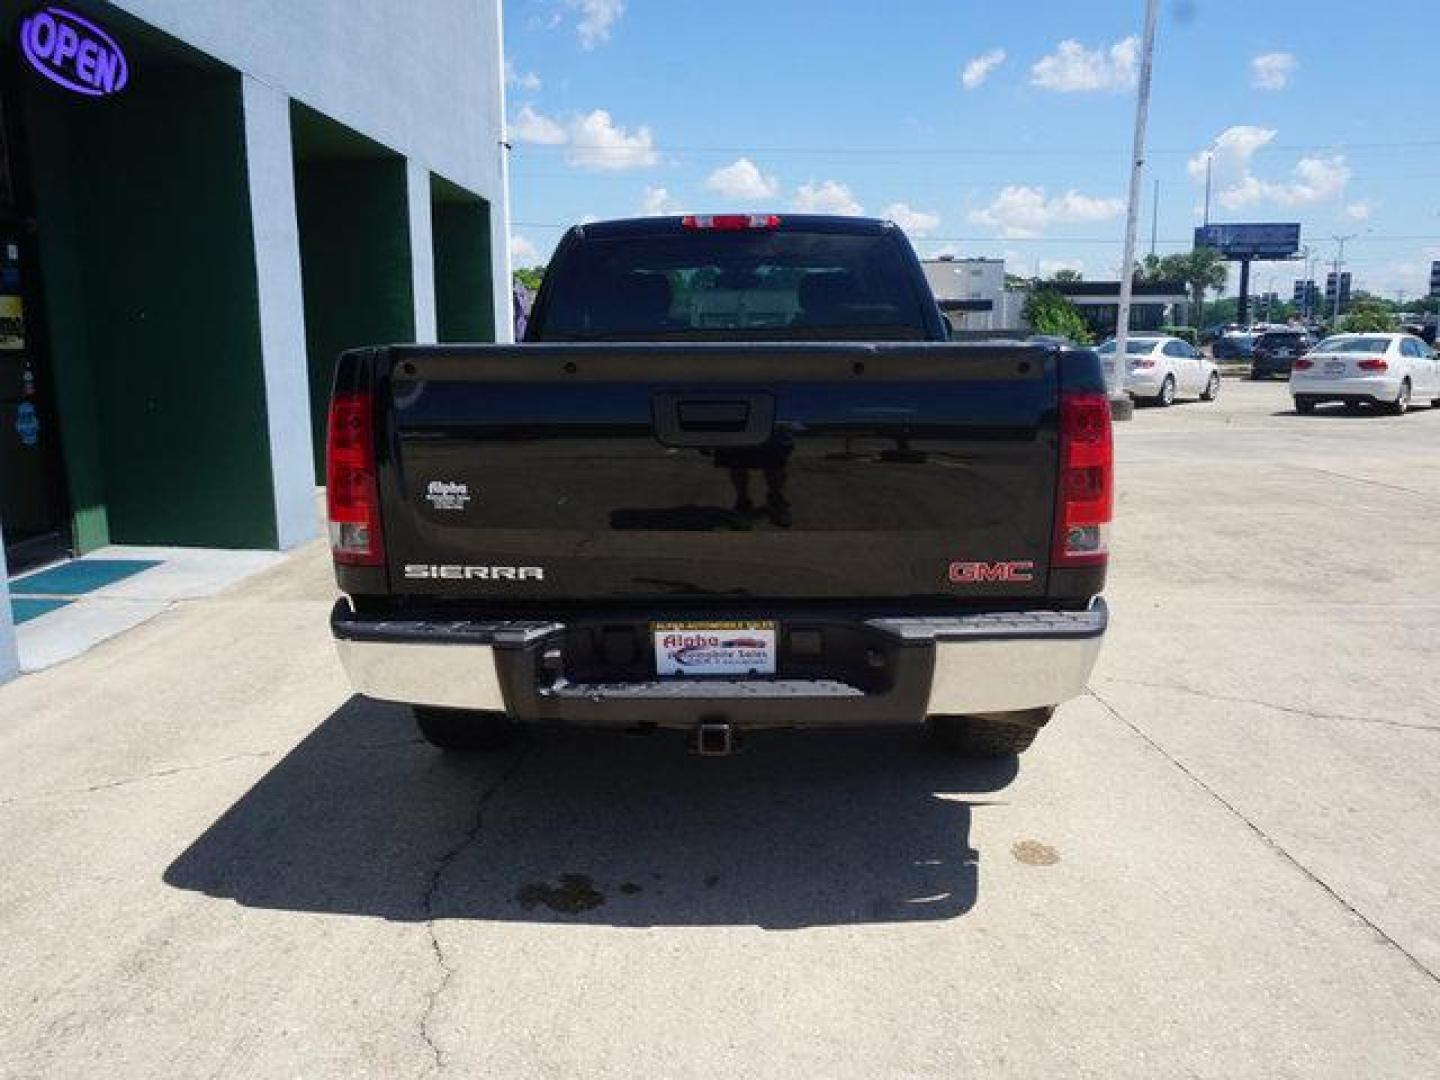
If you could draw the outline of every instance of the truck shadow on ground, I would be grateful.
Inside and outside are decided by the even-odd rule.
[[[998,791],[1014,778],[1017,762],[970,763],[939,755],[918,733],[761,733],[750,738],[746,752],[722,760],[691,757],[679,732],[639,737],[596,731],[545,729],[529,735],[513,753],[453,760],[414,738],[407,710],[354,698],[330,716],[174,861],[163,877],[169,885],[258,908],[373,916],[400,921],[440,918],[642,926],[733,924],[775,928],[948,919],[968,911],[976,900],[980,860],[968,841],[973,794]]]

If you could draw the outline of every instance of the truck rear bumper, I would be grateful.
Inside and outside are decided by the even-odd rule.
[[[343,599],[332,612],[332,628],[342,662],[357,693],[378,700],[454,709],[503,711],[522,721],[687,728],[703,722],[723,721],[742,727],[851,727],[920,724],[926,716],[1005,712],[1056,705],[1082,693],[1098,656],[1109,618],[1105,602],[1097,597],[1087,610],[1003,612],[937,617],[867,619],[848,627],[867,641],[868,673],[821,672],[802,677],[757,678],[573,682],[564,677],[566,628],[562,623],[527,621],[501,622],[373,619],[355,614]]]

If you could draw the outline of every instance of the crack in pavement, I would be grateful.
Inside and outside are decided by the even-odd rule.
[[[1435,502],[1434,496],[1429,493],[1364,477],[1357,476],[1310,465],[1293,465],[1297,470],[1317,473],[1350,482],[1414,496],[1428,502]]]
[[[134,776],[99,782],[92,785],[0,799],[0,807],[44,802],[55,799],[88,794],[115,789],[173,776],[216,768],[233,762],[272,759],[290,751],[284,750],[264,750],[236,753],[208,761],[164,767]],[[418,737],[355,745],[349,748],[350,752],[383,750],[415,744],[424,741]]]
[[[1343,721],[1378,725],[1440,734],[1440,728],[1429,725],[1371,717],[1319,712],[1274,703],[1258,699],[1212,693],[1180,684],[1101,676],[1101,681],[1122,685],[1127,685],[1174,691],[1216,702],[1249,705],[1313,719]]]
[[[1199,788],[1240,822],[1272,850],[1307,879],[1326,893],[1341,907],[1407,960],[1421,973],[1435,983],[1440,985],[1440,976],[1398,941],[1365,915],[1336,889],[1310,869],[1273,837],[1251,819],[1092,688],[1087,688],[1086,694],[1098,703],[1113,717],[1129,729]]]
[[[499,777],[479,796],[472,824],[454,845],[442,853],[432,870],[422,901],[423,918],[433,959],[440,972],[440,977],[429,993],[419,1023],[419,1034],[432,1056],[435,1073],[442,1072],[446,1067],[447,1053],[435,1038],[431,1029],[432,1021],[440,1000],[447,990],[455,974],[437,934],[435,924],[435,904],[441,888],[443,877],[463,850],[479,838],[484,826],[485,810],[490,802],[513,777],[530,755],[534,746],[528,743],[518,751]]]
[[[237,761],[275,758],[281,751],[265,750],[233,754],[209,761],[167,767],[134,776],[101,782],[84,787],[45,792],[36,795],[18,796],[0,801],[0,806],[39,802],[69,796],[82,795],[124,787],[186,773],[207,770]]]

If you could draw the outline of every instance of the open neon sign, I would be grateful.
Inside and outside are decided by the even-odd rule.
[[[52,82],[74,92],[88,96],[101,97],[115,94],[122,90],[128,81],[129,68],[124,53],[114,38],[99,26],[75,13],[53,5],[46,5],[25,18],[21,25],[20,36],[22,51],[33,68]]]

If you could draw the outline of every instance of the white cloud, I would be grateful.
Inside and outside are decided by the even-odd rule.
[[[1007,55],[1005,49],[997,48],[983,53],[971,59],[965,66],[961,75],[961,81],[965,90],[972,90],[983,84],[992,72],[1004,62]]]
[[[1123,91],[1136,85],[1138,68],[1138,37],[1130,36],[1117,41],[1106,50],[1103,46],[1090,50],[1074,39],[1061,41],[1054,52],[1043,57],[1031,69],[1031,83],[1038,87],[1058,92]]]
[[[765,175],[748,157],[741,157],[731,164],[717,169],[709,175],[705,183],[706,188],[726,197],[738,199],[767,199],[775,197],[780,192],[780,182],[772,175]]]
[[[812,182],[801,185],[797,190],[792,203],[795,210],[805,213],[830,214],[857,216],[863,214],[863,208],[846,185],[832,180],[827,180],[819,183]]]
[[[1353,220],[1360,221],[1368,220],[1372,215],[1373,207],[1370,201],[1366,199],[1362,199],[1346,206],[1344,213]]]
[[[541,88],[542,82],[539,76],[533,72],[519,73],[512,60],[506,58],[505,65],[505,77],[507,84],[516,86],[520,89],[527,92],[536,92]]]
[[[645,188],[640,201],[640,209],[643,216],[663,216],[681,214],[685,212],[671,197],[667,189],[661,186],[651,186]]]
[[[999,230],[1002,236],[1020,238],[1041,236],[1049,226],[1056,224],[1101,221],[1118,217],[1124,212],[1125,204],[1120,198],[1088,196],[1074,189],[1047,199],[1045,188],[1020,185],[1008,185],[1001,190],[988,206],[971,212],[967,215],[970,222]]]
[[[601,109],[573,117],[564,123],[541,113],[528,104],[519,110],[509,128],[510,137],[514,142],[544,145],[567,145],[565,160],[570,165],[593,171],[619,171],[654,166],[660,159],[650,128],[643,126],[633,131],[616,125],[608,111]]]
[[[892,221],[912,238],[923,238],[936,229],[939,225],[941,220],[938,214],[917,210],[902,202],[896,202],[884,208],[881,212],[881,216]]]
[[[1295,55],[1284,52],[1271,52],[1254,56],[1250,63],[1252,86],[1260,90],[1277,91],[1287,87],[1290,78],[1299,65]]]
[[[570,131],[570,147],[565,156],[569,164],[595,171],[620,171],[653,166],[659,162],[660,156],[654,147],[653,135],[648,127],[640,127],[633,132],[615,125],[608,111],[599,109],[573,120]]]
[[[510,239],[510,249],[511,263],[513,267],[522,267],[536,265],[541,261],[538,249],[531,241],[522,236],[512,235]]]
[[[566,6],[578,14],[576,28],[582,47],[591,49],[610,39],[612,26],[625,11],[625,0],[566,0]]]
[[[569,135],[560,123],[538,112],[529,105],[524,105],[519,111],[509,128],[509,136],[514,142],[544,145],[561,145],[568,141]]]
[[[1334,200],[1344,194],[1352,173],[1343,154],[1313,155],[1302,158],[1293,166],[1289,180],[1266,180],[1254,174],[1251,161],[1258,151],[1273,141],[1277,132],[1273,129],[1238,124],[1227,129],[1213,142],[1211,150],[1212,188],[1221,206],[1232,211],[1263,203],[1270,203],[1285,207],[1296,207]],[[1187,172],[1199,184],[1205,180],[1207,152],[1203,151],[1188,159]]]

